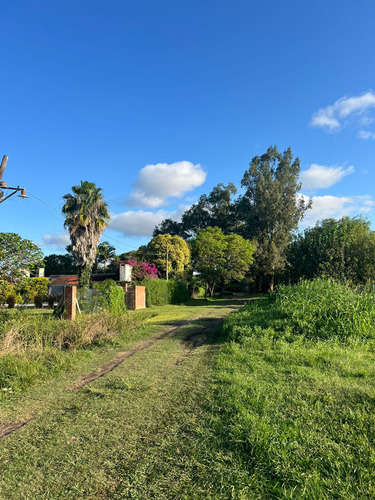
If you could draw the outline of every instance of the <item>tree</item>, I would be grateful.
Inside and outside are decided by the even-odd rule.
[[[166,219],[158,226],[154,230],[153,236],[160,234],[167,234],[176,235],[186,239],[190,238],[200,229],[204,229],[208,227],[220,227],[225,235],[236,231],[238,219],[236,215],[236,203],[231,199],[236,195],[237,190],[233,183],[229,183],[226,187],[222,182],[213,188],[209,195],[203,195],[199,198],[198,202],[191,206],[182,216],[181,222],[177,222],[170,219]]]
[[[224,235],[223,231],[217,227],[198,230],[196,235],[191,241],[193,268],[198,271],[208,286],[208,294],[213,295],[215,285],[220,284],[223,293],[225,285],[231,280],[241,280],[245,275],[253,261],[253,255],[255,248],[251,243],[240,236],[236,234]]]
[[[0,233],[0,279],[5,280],[12,283],[16,283],[26,276],[24,271],[31,270],[37,266],[42,265],[43,255],[40,249],[31,241],[26,239],[22,239],[17,233]]]
[[[256,239],[257,249],[255,256],[255,266],[260,284],[264,287],[267,281],[271,290],[274,286],[275,275],[282,272],[285,266],[286,258],[286,250],[292,239],[293,231],[297,229],[299,223],[302,219],[306,210],[311,207],[311,202],[306,202],[301,198],[297,194],[301,187],[299,180],[300,165],[298,157],[293,162],[293,156],[290,148],[280,154],[275,146],[271,146],[263,156],[255,156],[250,163],[250,167],[244,174],[241,185],[246,191],[240,198],[238,207],[240,216],[243,222],[241,233],[248,240]]]
[[[43,261],[45,269],[45,276],[57,275],[62,274],[62,275],[66,274],[68,275],[77,273],[77,269],[73,255],[66,253],[68,254],[52,254],[45,257]]]
[[[108,224],[110,219],[107,203],[103,200],[102,190],[93,183],[86,181],[81,181],[81,185],[72,186],[73,195],[69,193],[63,196],[65,203],[63,206],[62,211],[65,216],[65,221],[64,226],[68,228],[70,236],[72,251],[79,273],[79,282],[81,288],[86,289],[89,285],[91,271],[96,257],[97,247],[101,236]]]
[[[23,282],[22,287],[27,302],[33,302],[36,307],[42,307],[43,301],[46,300],[48,295],[49,279],[44,277],[40,278],[28,278]]]
[[[172,236],[168,233],[163,235],[158,235],[151,240],[147,247],[148,253],[152,256],[152,260],[158,270],[166,276],[167,274],[167,260],[168,262],[168,277],[177,276],[182,276],[184,271],[190,263],[190,250],[188,244],[180,236]]]
[[[107,268],[107,264],[112,262],[115,256],[115,252],[116,250],[114,246],[109,243],[109,242],[106,241],[99,244],[97,248],[97,255],[96,259],[98,264],[102,264],[103,265],[103,269],[106,270]]]
[[[350,282],[356,284],[362,284],[375,280],[375,233],[371,231],[369,222],[360,217],[350,218],[345,216],[341,220],[326,219],[317,223],[315,227],[306,229],[303,233],[297,235],[290,247],[288,254],[289,268],[292,280],[296,281],[301,278],[310,279],[321,276],[330,277],[342,282]]]

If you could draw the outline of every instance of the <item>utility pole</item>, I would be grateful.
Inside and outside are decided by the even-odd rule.
[[[2,203],[12,196],[18,192],[22,193],[18,196],[23,199],[27,197],[25,188],[21,188],[20,186],[14,187],[7,186],[6,182],[2,181],[2,178],[7,164],[8,158],[8,156],[4,155],[1,162],[0,169],[0,204]],[[12,191],[11,193],[6,196],[5,197],[4,189]]]
[[[169,257],[168,250],[168,244],[167,242],[166,249],[166,281],[168,281],[168,261]]]

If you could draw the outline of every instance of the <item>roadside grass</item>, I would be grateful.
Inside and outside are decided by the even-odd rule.
[[[370,296],[354,296],[351,291],[339,285],[321,282],[314,284],[301,284],[288,290],[284,289],[274,303],[266,300],[251,303],[245,308],[227,318],[224,324],[224,338],[229,339],[216,358],[214,370],[214,398],[215,431],[217,436],[227,436],[226,446],[236,457],[237,468],[247,473],[232,484],[234,498],[273,498],[346,499],[373,498],[375,494],[375,366],[373,325],[367,320],[374,315],[375,303]],[[315,295],[326,285],[325,295],[319,298]],[[301,313],[303,295],[306,314]],[[326,329],[322,318],[326,319]]]

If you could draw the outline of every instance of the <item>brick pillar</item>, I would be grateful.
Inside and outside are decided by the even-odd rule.
[[[135,298],[134,303],[135,301],[134,308],[137,309],[142,309],[146,307],[146,290],[144,286],[135,286]]]
[[[76,316],[76,293],[77,287],[75,286],[69,286],[65,287],[65,301],[64,303],[65,307],[65,311],[64,318],[74,320]]]

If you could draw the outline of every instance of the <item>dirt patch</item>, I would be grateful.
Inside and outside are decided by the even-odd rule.
[[[0,428],[0,439],[4,437],[18,429],[22,427],[32,420],[33,420],[34,417],[30,416],[20,421],[12,423],[7,424],[1,427]]]

